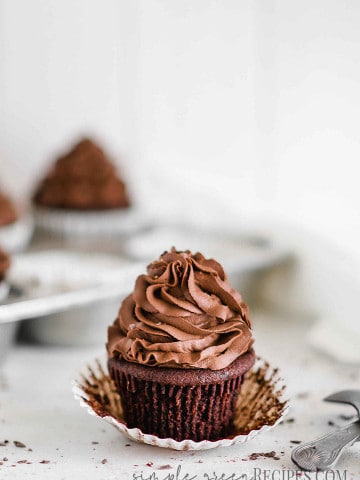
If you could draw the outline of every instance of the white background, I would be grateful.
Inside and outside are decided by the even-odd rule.
[[[348,251],[360,253],[360,229],[358,176],[360,153],[359,117],[360,107],[360,4],[355,0],[254,1],[216,0],[90,0],[0,0],[0,159],[1,177],[17,195],[30,191],[36,178],[51,159],[84,133],[95,134],[119,162],[135,187],[138,200],[154,211],[183,216],[193,215],[210,220],[215,215],[226,216],[239,224],[246,218],[257,215],[296,224],[318,233]]]

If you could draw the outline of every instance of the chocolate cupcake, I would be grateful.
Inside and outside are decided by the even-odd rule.
[[[33,231],[33,220],[31,215],[22,209],[17,208],[17,207],[10,197],[0,191],[0,243],[8,252],[14,252],[23,250],[29,243],[31,239]]]
[[[12,322],[8,323],[0,323],[0,366],[1,366],[7,355],[15,339],[18,323]],[[9,291],[9,286],[6,280],[6,275],[8,270],[10,266],[10,258],[6,252],[0,248],[0,304],[6,301]]]
[[[41,229],[54,234],[67,237],[94,237],[109,236],[115,234],[127,234],[138,227],[138,220],[135,215],[129,196],[127,186],[112,163],[101,148],[90,139],[85,138],[75,145],[68,153],[56,160],[39,185],[33,197],[33,202],[35,206],[35,218],[37,226]]]
[[[4,301],[7,296],[9,291],[9,287],[6,281],[5,280],[6,274],[10,266],[10,259],[8,255],[5,251],[0,248],[0,304]],[[1,326],[2,326],[0,323],[0,338],[1,336],[2,331]],[[1,344],[0,346],[0,351],[1,349]]]
[[[244,375],[254,364],[255,356],[252,348],[253,340],[247,306],[242,300],[240,294],[231,287],[220,264],[212,259],[207,259],[200,253],[193,254],[189,251],[179,252],[173,249],[148,266],[147,275],[142,275],[137,278],[134,291],[122,303],[118,317],[108,331],[108,368],[120,395],[128,428],[138,427],[142,432],[180,441],[187,439],[198,441],[224,438],[231,433],[236,403]]]
[[[8,255],[0,248],[0,282],[2,282],[4,280],[6,272],[8,269],[10,265],[10,260]]]
[[[0,228],[1,226],[5,226],[15,223],[18,218],[18,213],[13,202],[12,202],[10,198],[0,191]]]

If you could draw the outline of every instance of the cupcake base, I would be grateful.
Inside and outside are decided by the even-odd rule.
[[[245,374],[253,365],[255,361],[254,351],[250,351],[240,357],[225,369],[220,370],[163,368],[159,367],[155,368],[128,362],[121,359],[109,359],[108,364],[110,374],[122,399],[122,403],[125,419],[129,428],[138,428],[145,433],[155,435],[161,438],[170,438],[180,441],[188,439],[198,442],[204,440],[215,440],[226,437],[232,433],[233,423],[238,395]]]
[[[122,400],[115,387],[114,383],[108,373],[106,365],[107,360],[103,357],[99,359],[95,359],[88,363],[77,373],[73,383],[73,392],[75,399],[79,401],[81,407],[85,408],[90,415],[96,417],[113,426],[130,440],[163,448],[168,448],[181,451],[191,450],[196,451],[244,444],[254,439],[258,435],[268,431],[280,423],[288,413],[289,405],[287,390],[279,368],[273,366],[263,359],[258,359],[252,369],[246,373],[237,402],[234,420],[234,433],[221,439],[214,441],[204,440],[200,442],[189,440],[177,441],[171,438],[160,438],[155,435],[146,434],[137,428],[128,428],[123,416]]]

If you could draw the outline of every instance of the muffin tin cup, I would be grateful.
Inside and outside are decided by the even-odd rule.
[[[116,392],[116,388],[107,371],[106,358],[96,359],[84,367],[78,374],[73,382],[73,394],[82,407],[86,408],[89,414],[96,416],[109,423],[126,436],[134,441],[177,450],[203,450],[234,445],[248,442],[258,435],[274,427],[282,421],[288,411],[289,403],[284,382],[280,376],[279,369],[271,367],[269,363],[262,359],[258,358],[254,366],[245,376],[237,402],[232,434],[226,437],[215,441],[205,440],[196,442],[190,439],[179,441],[172,438],[161,438],[157,436],[143,433],[139,428],[129,428],[124,421],[122,404],[120,395]]]
[[[0,227],[0,245],[7,251],[11,253],[18,252],[23,250],[27,247],[31,240],[34,228],[34,223],[33,218],[31,214],[24,215],[15,222],[11,224]]]

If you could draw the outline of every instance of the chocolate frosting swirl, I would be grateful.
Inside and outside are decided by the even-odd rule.
[[[247,304],[243,302],[240,294],[231,287],[222,266],[213,259],[205,259],[201,253],[193,254],[189,251],[179,252],[174,249],[162,254],[159,260],[148,265],[147,275],[141,275],[137,278],[134,292],[124,299],[118,317],[108,331],[108,353],[110,357],[121,357],[125,360],[151,366],[190,368],[200,368],[218,370],[227,367],[238,357],[251,349],[253,342]]]

